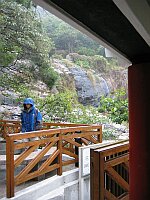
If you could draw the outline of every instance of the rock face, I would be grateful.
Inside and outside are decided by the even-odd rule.
[[[89,70],[87,70],[82,68],[78,66],[73,63],[69,65],[69,67],[64,63],[61,62],[57,60],[53,60],[54,64],[54,68],[57,72],[63,78],[65,77],[68,81],[72,81],[72,84],[71,82],[69,83],[69,87],[72,85],[74,86],[77,93],[79,102],[83,104],[84,105],[89,105],[98,106],[99,101],[101,96],[106,96],[109,94],[109,90],[108,85],[105,79],[99,75],[98,76],[94,70],[87,69]],[[70,62],[69,59],[68,62]]]
[[[122,70],[111,70],[107,73],[102,70],[104,67],[102,62],[102,69],[100,62],[97,68],[91,68],[87,69],[79,66],[74,63],[74,58],[69,55],[66,58],[65,62],[55,59],[53,60],[53,64],[54,68],[63,80],[67,80],[67,83],[65,83],[65,88],[68,84],[70,90],[71,89],[75,89],[77,93],[79,102],[83,104],[84,105],[91,105],[97,107],[99,103],[101,96],[106,96],[111,92],[119,88],[123,87],[127,88],[127,71],[126,69]],[[77,57],[77,54],[74,55]]]
[[[123,87],[127,88],[127,69],[122,70],[118,69],[114,70],[108,70],[109,74],[106,69],[109,67],[108,63],[104,60],[97,60],[93,61],[90,57],[85,56],[81,56],[77,54],[69,54],[66,58],[62,60],[54,59],[52,61],[52,65],[55,71],[59,74],[61,78],[61,82],[59,85],[55,85],[50,91],[46,84],[41,81],[36,81],[36,83],[33,83],[31,89],[34,94],[42,98],[44,98],[51,93],[54,94],[68,89],[77,92],[79,102],[85,105],[91,105],[97,107],[99,103],[101,96],[107,96],[111,92],[119,88]],[[18,106],[16,99],[19,97],[12,91],[5,91],[6,95],[2,93],[3,88],[0,88],[0,104],[6,106],[6,107],[11,105],[14,106]],[[85,68],[76,64],[79,60],[84,61],[89,60],[89,68]],[[0,111],[1,114],[3,114],[3,109],[6,110],[6,113],[9,113],[9,108],[3,108]]]
[[[7,90],[7,92],[6,90],[7,95],[6,97],[3,93],[2,95],[2,91],[0,88],[0,93],[1,91],[0,96],[0,106],[1,104],[8,105],[16,105],[16,103],[17,95],[13,92]]]
[[[1,105],[0,108],[0,118],[5,119],[13,120],[17,120],[20,119],[21,108],[19,106],[15,106],[12,104],[10,105]]]
[[[83,104],[84,105],[89,105],[98,106],[98,103],[100,99],[100,97],[104,95],[104,96],[108,95],[109,91],[108,86],[106,82],[102,77],[96,76],[95,77],[91,74],[89,74],[84,70],[81,68],[75,67],[71,67],[70,70],[74,78],[75,82],[75,86],[77,91],[79,102]]]

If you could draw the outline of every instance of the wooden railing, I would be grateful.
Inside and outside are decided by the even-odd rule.
[[[75,148],[77,148],[83,145],[87,145],[92,143],[96,144],[102,142],[102,126],[94,125],[92,126],[83,126],[64,128],[60,128],[44,130],[34,132],[10,134],[6,134],[6,166],[7,164],[6,173],[7,193],[7,197],[9,198],[14,196],[14,191],[15,185],[18,185],[24,182],[52,171],[57,169],[57,174],[60,175],[62,174],[62,167],[71,164],[78,162],[78,156],[75,152]],[[15,155],[15,151],[21,149],[22,153],[18,155]],[[63,159],[64,154],[68,156],[69,160],[65,161]],[[20,166],[24,168],[20,170],[21,171],[17,170]],[[43,148],[41,150],[37,150],[39,146]],[[77,139],[80,139],[80,143],[79,143]]]
[[[11,120],[0,120],[0,133],[4,139],[5,137],[6,139],[6,136],[7,134],[18,133],[21,131],[21,121]],[[43,122],[43,128],[42,128],[43,130],[48,129],[60,127],[62,128],[65,127],[69,127],[84,126],[89,126],[86,124],[82,124],[66,123],[55,123],[47,122]]]
[[[17,121],[13,120],[15,121],[9,120],[0,120],[0,133],[3,138],[6,138],[7,133],[8,134],[15,133],[19,133],[20,131],[21,126],[21,122],[19,121]]]
[[[123,141],[116,143],[107,145],[100,148],[91,150],[91,200],[128,200],[129,198],[129,141]]]

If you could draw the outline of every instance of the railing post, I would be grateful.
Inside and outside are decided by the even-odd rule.
[[[6,140],[6,122],[4,122],[4,132],[3,136]]]
[[[97,131],[100,132],[99,136],[98,134],[98,139],[99,143],[102,143],[102,125],[99,130],[98,128]]]
[[[11,139],[8,134],[7,136],[6,134],[6,182],[7,198],[15,197],[14,196],[14,141],[12,140]]]
[[[100,178],[99,176],[100,180],[99,178],[100,184],[100,192],[99,190],[100,194],[100,200],[104,200],[104,158],[101,152],[100,154],[99,164],[100,168]]]
[[[58,161],[59,167],[57,170],[57,173],[60,177],[62,174],[62,132],[60,131],[58,135],[59,139],[57,145],[57,149],[59,149]]]
[[[79,138],[75,138],[75,142],[80,143],[78,144],[82,144],[80,136]],[[75,147],[75,154],[78,155],[79,153],[78,154],[79,150],[79,149],[76,145]],[[77,167],[79,167],[79,162],[76,162],[75,165]],[[75,133],[79,133],[80,135],[81,131],[75,131]]]
[[[91,193],[90,191],[91,200],[104,200],[104,159],[103,155],[100,155],[102,154],[93,150],[95,149],[91,149],[90,152],[90,183]]]

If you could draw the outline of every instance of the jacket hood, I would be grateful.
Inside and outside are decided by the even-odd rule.
[[[30,105],[34,106],[34,102],[32,98],[26,98],[23,103],[24,104],[32,104]]]

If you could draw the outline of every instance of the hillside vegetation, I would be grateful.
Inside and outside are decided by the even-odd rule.
[[[127,84],[122,77],[125,77],[124,68],[119,65],[117,60],[113,58],[106,58],[105,55],[104,48],[88,37],[67,24],[53,15],[34,5],[31,0],[2,0],[0,3],[0,25],[1,29],[0,34],[0,77],[1,75],[0,85],[1,91],[3,95],[7,96],[9,95],[7,91],[11,91],[16,94],[16,101],[21,103],[24,98],[29,96],[35,99],[36,104],[43,113],[44,120],[51,121],[57,118],[59,120],[82,123],[106,123],[110,123],[111,120],[117,123],[128,122],[127,103],[127,96],[126,92],[127,88]],[[75,69],[80,68],[86,74],[93,84],[97,85],[97,78],[105,79],[109,88],[109,94],[105,95],[102,97],[98,98],[99,105],[95,108],[90,106],[83,106],[79,99],[78,92],[76,87],[75,80],[69,70],[71,68]],[[63,68],[60,70],[60,64]],[[64,69],[64,74],[61,70]]]

